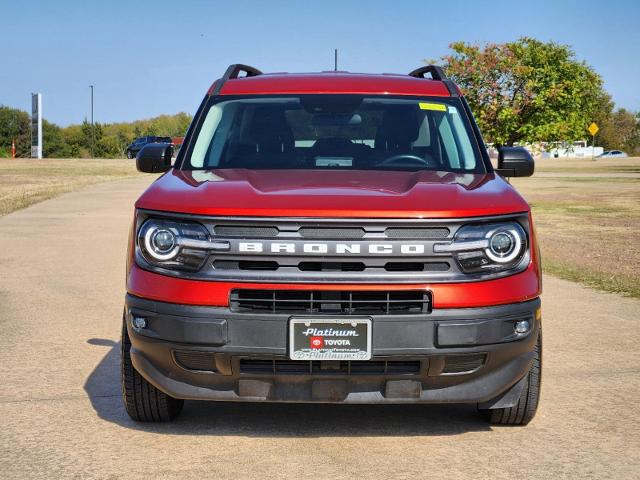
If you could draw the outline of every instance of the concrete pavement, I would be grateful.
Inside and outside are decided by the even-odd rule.
[[[640,340],[640,301],[597,292],[566,281],[546,277],[543,301],[544,362],[542,401],[536,419],[526,428],[489,427],[471,406],[340,406],[186,403],[182,416],[174,424],[138,425],[127,418],[121,403],[119,384],[119,336],[124,288],[124,255],[133,202],[152,177],[96,185],[0,218],[0,478],[348,478],[638,478],[640,474],[640,362],[637,351]]]

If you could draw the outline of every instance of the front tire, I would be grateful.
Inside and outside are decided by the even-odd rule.
[[[128,159],[133,159],[134,157],[133,152],[132,152],[129,150],[128,149],[126,154]]]
[[[491,423],[495,425],[509,425],[522,426],[526,425],[534,418],[539,402],[541,386],[542,346],[542,338],[540,332],[534,351],[534,358],[523,389],[517,403],[512,407],[492,409],[487,411]]]
[[[126,321],[123,318],[123,325],[121,343],[121,380],[122,396],[125,408],[129,416],[134,420],[140,422],[160,422],[173,420],[179,415],[183,407],[184,401],[169,396],[149,383],[137,372],[132,363],[130,354],[131,344],[126,325]]]

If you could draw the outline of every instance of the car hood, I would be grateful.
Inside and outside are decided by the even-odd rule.
[[[438,171],[407,172],[403,171],[273,170],[219,169],[202,171],[170,170],[153,183],[137,201],[136,207],[142,209],[204,215],[227,216],[347,217],[378,218],[447,218],[497,215],[528,211],[530,207],[509,184],[496,174],[462,174]]]

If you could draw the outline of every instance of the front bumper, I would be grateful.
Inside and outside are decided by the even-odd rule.
[[[226,308],[170,304],[127,295],[125,316],[132,345],[131,355],[134,366],[150,383],[175,398],[202,400],[238,401],[381,403],[482,403],[486,406],[511,406],[517,397],[529,368],[540,329],[539,298],[522,303],[478,308],[434,309],[430,314],[412,315],[372,315],[372,360],[368,362],[293,362],[288,359],[287,346],[289,315],[235,313]],[[532,329],[525,335],[514,335],[513,325],[520,320],[529,320]],[[147,327],[137,330],[130,324],[133,316],[146,318]]]

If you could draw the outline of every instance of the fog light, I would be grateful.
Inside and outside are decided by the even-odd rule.
[[[133,316],[131,322],[134,329],[139,330],[143,329],[147,327],[147,322],[146,318],[143,317]]]
[[[515,323],[514,328],[514,329],[517,334],[524,334],[530,331],[530,322],[527,320],[520,320]]]

